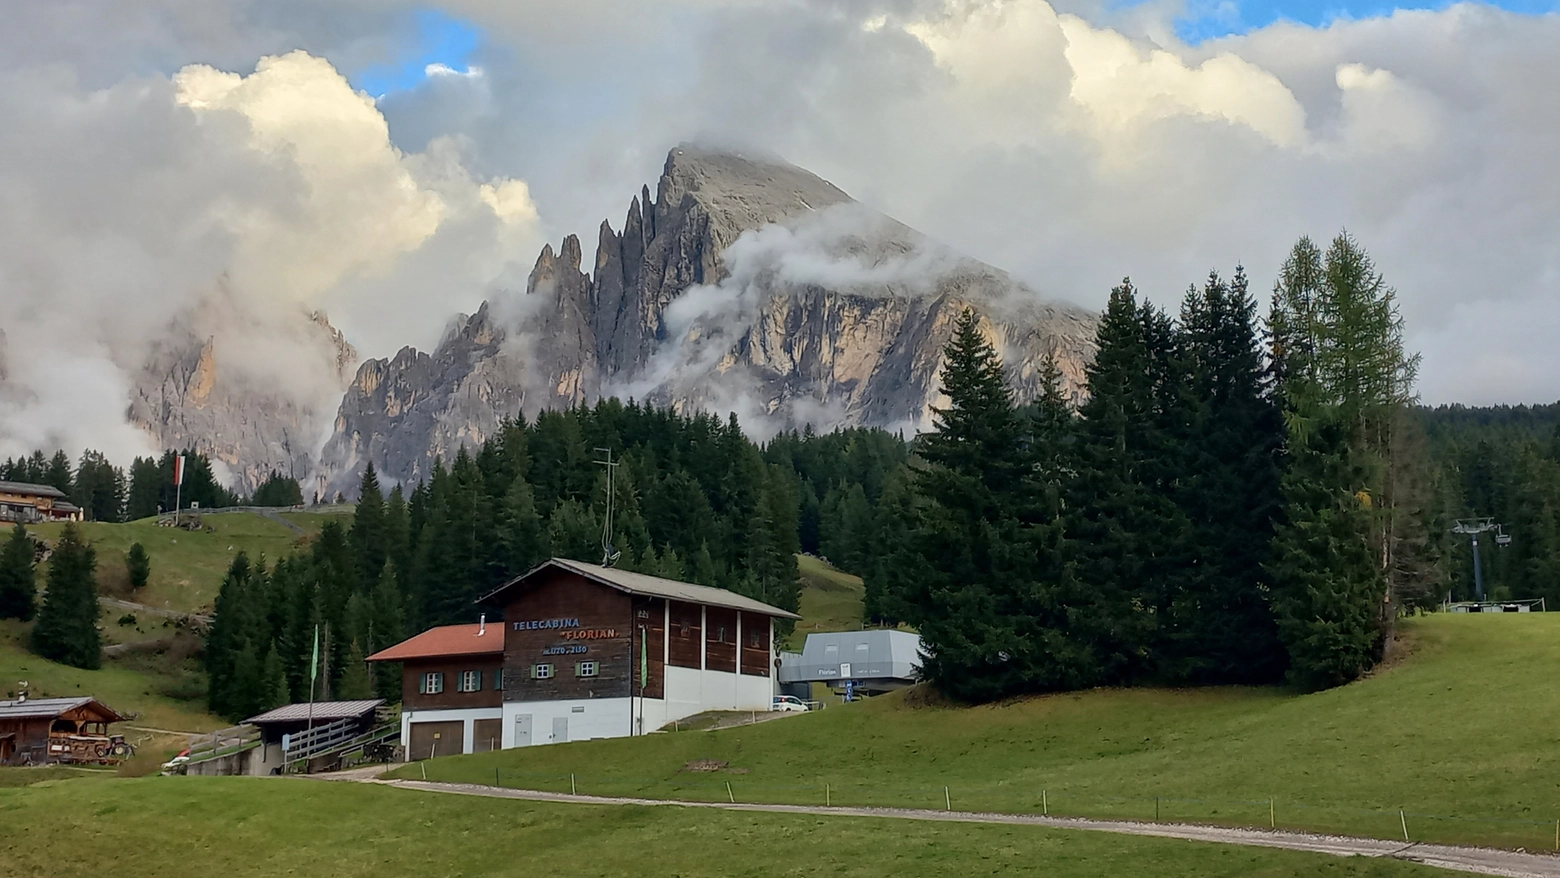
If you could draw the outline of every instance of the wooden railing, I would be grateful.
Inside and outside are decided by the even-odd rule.
[[[197,736],[190,736],[188,759],[191,763],[204,761],[238,752],[258,743],[262,734],[258,727],[246,725],[240,725]]]

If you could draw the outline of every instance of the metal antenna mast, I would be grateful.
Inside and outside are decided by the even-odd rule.
[[[597,447],[596,451],[604,453],[606,459],[594,461],[598,465],[604,465],[607,474],[606,487],[606,508],[602,534],[603,567],[611,567],[622,554],[612,545],[614,503],[615,499],[615,469],[621,464],[613,460],[611,449]]]
[[[1479,545],[1479,534],[1495,531],[1495,539],[1496,546],[1505,546],[1511,544],[1511,537],[1503,533],[1503,525],[1498,524],[1491,518],[1459,519],[1451,532],[1458,534],[1468,534],[1471,539],[1477,600],[1481,602],[1485,601],[1485,594]]]

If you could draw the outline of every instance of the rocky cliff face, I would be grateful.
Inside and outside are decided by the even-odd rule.
[[[485,440],[504,417],[619,394],[677,406],[737,411],[750,427],[763,431],[810,423],[821,429],[854,424],[916,430],[929,424],[943,348],[957,314],[973,306],[1007,362],[1020,397],[1035,395],[1039,363],[1054,356],[1075,393],[1092,350],[1095,315],[1070,306],[1048,303],[999,270],[960,255],[853,201],[832,184],[786,163],[683,147],[671,151],[653,200],[647,187],[631,201],[621,233],[602,223],[593,269],[582,270],[582,246],[574,235],[540,253],[524,293],[487,303],[475,314],[457,320],[432,355],[405,348],[392,359],[366,361],[347,390],[321,461],[326,489],[351,491],[367,461],[394,481],[425,476],[433,458]]]
[[[172,326],[164,339],[154,344],[132,387],[127,416],[132,423],[148,431],[160,448],[194,447],[227,470],[227,482],[240,493],[251,493],[273,470],[305,480],[316,468],[316,451],[328,426],[328,400],[342,391],[358,356],[344,338],[321,314],[302,314],[288,327],[295,343],[287,352],[309,361],[299,364],[315,377],[316,400],[283,391],[250,370],[224,362],[218,337],[196,331],[197,320]]]

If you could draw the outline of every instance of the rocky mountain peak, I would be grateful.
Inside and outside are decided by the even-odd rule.
[[[1038,363],[1054,356],[1075,393],[1092,350],[1095,315],[1067,305],[1050,303],[1001,271],[950,250],[900,223],[858,204],[832,183],[780,159],[683,145],[670,151],[653,200],[648,185],[630,199],[621,233],[604,220],[598,230],[596,258],[587,274],[577,235],[541,249],[523,296],[457,321],[432,356],[404,350],[394,359],[365,362],[344,399],[322,461],[329,491],[352,490],[367,460],[391,481],[422,478],[435,458],[486,439],[506,416],[586,402],[605,395],[634,396],[659,404],[735,411],[758,432],[811,423],[817,429],[861,425],[916,429],[926,426],[937,397],[937,373],[954,318],[967,306],[982,311],[984,329],[1002,351],[1020,398],[1038,393]]]

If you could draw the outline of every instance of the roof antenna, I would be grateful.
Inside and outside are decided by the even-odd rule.
[[[598,447],[594,450],[605,454],[606,460],[595,460],[596,464],[605,466],[607,475],[606,494],[606,510],[603,525],[602,538],[603,558],[601,566],[610,567],[620,558],[621,552],[615,549],[612,543],[615,471],[621,462],[613,462],[611,449]]]

